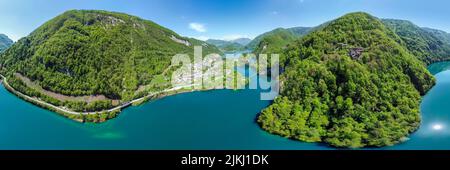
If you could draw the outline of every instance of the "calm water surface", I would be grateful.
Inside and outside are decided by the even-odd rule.
[[[214,149],[243,149],[247,150],[258,149],[303,149],[312,150],[333,149],[321,144],[307,143],[295,141],[269,134],[259,128],[255,121],[256,116],[261,110],[269,105],[270,101],[260,101],[260,90],[220,90],[180,94],[149,102],[140,106],[127,108],[117,118],[101,124],[84,124],[75,122],[21,100],[8,92],[1,86],[0,91],[0,149]],[[380,149],[450,149],[450,71],[443,71],[450,67],[450,62],[443,62],[431,65],[429,69],[437,77],[437,85],[424,97],[421,107],[423,120],[421,129],[410,136],[410,140],[402,144]]]

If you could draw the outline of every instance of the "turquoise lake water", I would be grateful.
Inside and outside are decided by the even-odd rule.
[[[242,149],[246,150],[261,149],[302,149],[313,150],[334,149],[321,144],[299,142],[266,133],[256,124],[255,119],[260,110],[268,106],[270,101],[260,101],[260,90],[220,90],[186,93],[176,95],[149,102],[139,106],[126,108],[117,118],[101,124],[78,123],[60,116],[55,113],[39,108],[16,97],[1,87],[0,92],[0,149],[184,149],[210,149],[214,150],[231,149]],[[420,130],[410,136],[410,141],[391,147],[385,147],[380,149],[450,149],[450,71],[442,71],[450,67],[450,62],[443,62],[429,66],[431,73],[436,73],[437,84],[424,98],[421,106],[423,122]]]

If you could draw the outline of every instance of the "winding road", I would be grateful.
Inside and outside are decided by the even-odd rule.
[[[148,98],[158,94],[174,91],[184,88],[189,87],[195,86],[195,84],[190,85],[180,86],[165,90],[148,94],[148,95],[125,103],[119,106],[117,106],[108,110],[99,111],[95,112],[78,112],[72,111],[62,107],[56,106],[52,104],[48,103],[37,98],[31,97],[24,94],[18,91],[11,87],[7,81],[6,77],[0,74],[0,76],[5,87],[13,91],[14,91],[15,94],[28,100],[53,109],[66,113],[74,115],[83,115],[94,114],[104,112],[111,112],[119,110],[129,106],[135,103],[140,102]]]

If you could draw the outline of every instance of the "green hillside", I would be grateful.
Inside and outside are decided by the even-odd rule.
[[[280,77],[281,87],[280,96],[258,116],[258,121],[262,128],[271,133],[298,140],[310,142],[323,142],[336,147],[359,147],[392,145],[401,141],[420,126],[421,119],[419,106],[422,96],[435,84],[435,80],[422,63],[403,46],[402,39],[389,29],[378,19],[366,13],[351,13],[328,23],[290,45],[284,52],[285,58],[281,59],[282,65],[285,65],[285,70]],[[360,55],[350,55],[349,51],[355,51],[356,49],[363,50]]]
[[[252,41],[251,39],[247,38],[239,38],[234,40],[233,40],[230,42],[238,43],[244,46],[245,46]]]
[[[13,44],[13,41],[6,36],[7,35],[1,34],[0,35],[0,53],[2,52]]]
[[[444,31],[431,28],[427,28],[426,27],[422,28],[422,29],[430,33],[440,40],[445,43],[450,44],[450,33],[448,33]]]
[[[273,50],[274,50],[278,52],[278,49],[284,48],[287,44],[292,42],[302,36],[308,33],[313,28],[305,27],[296,27],[292,28],[287,28],[289,29],[282,28],[278,28],[268,32],[262,34],[258,36],[250,42],[247,46],[248,49],[253,49],[254,53],[269,52]]]
[[[218,49],[202,41],[183,37],[174,32],[155,23],[122,13],[88,10],[73,10],[64,13],[45,23],[26,37],[21,39],[7,50],[0,57],[0,72],[8,77],[8,82],[16,89],[28,95],[37,97],[58,106],[63,106],[76,111],[96,111],[127,102],[148,92],[169,88],[171,73],[175,69],[169,67],[172,58],[175,54],[182,53],[193,55],[194,45],[203,45],[203,53],[221,53]]]
[[[402,20],[388,19],[382,19],[383,23],[389,28],[393,30],[403,41],[405,46],[417,57],[428,64],[439,61],[450,59],[450,35],[442,31],[426,28],[422,28],[416,25],[409,21]]]
[[[218,48],[223,52],[227,52],[231,53],[232,52],[241,51],[246,49],[245,46],[237,42],[232,41],[218,40],[214,39],[210,39],[206,41],[208,43],[214,45]]]

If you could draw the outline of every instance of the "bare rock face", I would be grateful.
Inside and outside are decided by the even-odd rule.
[[[185,40],[179,39],[177,38],[173,35],[172,34],[170,38],[174,41],[178,43],[183,44],[187,46],[191,46],[191,43]]]

